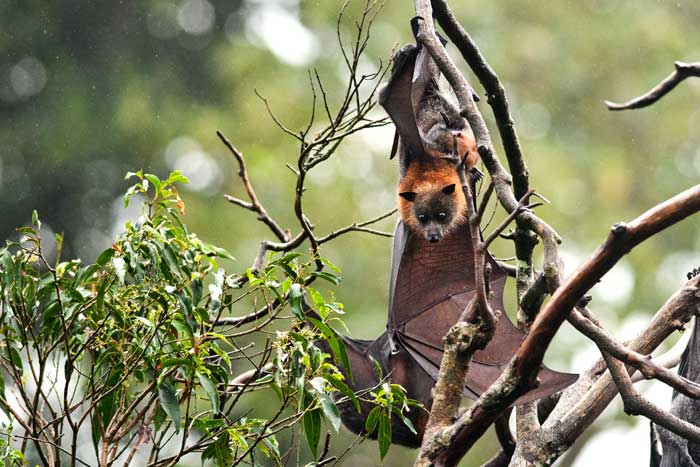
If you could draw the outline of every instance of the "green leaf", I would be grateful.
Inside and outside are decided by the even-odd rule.
[[[328,260],[324,258],[320,258],[321,262],[326,266],[332,270],[337,273],[341,273],[341,270],[334,264]]]
[[[10,357],[11,355],[11,360],[15,368],[19,370],[20,374],[22,372],[23,368],[23,364],[22,359],[18,351],[13,347],[9,347]]]
[[[161,405],[173,422],[177,433],[179,432],[181,419],[179,402],[175,390],[169,382],[164,381],[160,383],[158,390],[158,397]]]
[[[380,459],[384,459],[390,447],[391,443],[391,420],[390,415],[383,413],[379,420],[379,425],[378,440],[380,452]]]
[[[162,250],[165,263],[170,271],[179,278],[181,275],[180,269],[177,258],[169,244],[165,244],[163,250]]]
[[[353,377],[346,348],[342,340],[334,330],[324,323],[314,318],[309,317],[306,319],[319,329],[326,339],[334,355],[335,362],[340,362],[346,370],[349,378],[352,382]]]
[[[290,303],[293,313],[298,319],[302,320],[306,319],[303,311],[302,306],[303,291],[300,284],[295,283],[290,286]]]
[[[95,263],[101,266],[105,266],[109,260],[113,257],[116,251],[112,248],[105,249],[98,257]]]
[[[189,184],[190,182],[188,178],[182,174],[179,170],[174,170],[176,171],[171,172],[166,182],[168,184],[180,183],[185,184]]]
[[[321,417],[317,409],[306,413],[303,418],[304,429],[307,441],[315,459],[317,456],[317,449],[320,438],[321,426]]]
[[[312,271],[311,275],[328,281],[334,284],[334,285],[338,285],[341,281],[342,279],[334,274],[322,271]]]
[[[328,374],[324,376],[327,381],[337,389],[345,396],[349,398],[358,412],[358,414],[361,410],[359,401],[354,393],[347,384],[343,381],[341,376],[337,374]]]
[[[321,407],[323,411],[325,418],[328,420],[335,431],[337,433],[339,430],[341,422],[340,414],[337,407],[334,403],[329,396],[324,394],[320,396]]]
[[[237,440],[231,440],[228,435],[235,430],[232,428],[225,432],[206,448],[202,454],[202,461],[210,459],[214,460],[216,467],[228,467],[232,465],[234,461],[230,445],[234,444],[238,446]],[[237,439],[242,439],[239,435]]]
[[[291,253],[286,253],[279,261],[284,263],[288,263],[302,256],[303,256],[303,254],[298,252],[289,252]]]
[[[135,319],[140,322],[146,326],[150,328],[154,328],[154,324],[147,319],[143,317],[139,316],[136,316]]]
[[[340,355],[340,359],[348,377],[350,381],[354,381],[353,375],[350,363],[349,358],[345,344],[342,338],[338,339],[338,344]]]
[[[400,417],[405,426],[409,428],[409,429],[413,434],[417,434],[417,432],[413,424],[408,417],[405,416],[404,413],[397,409],[394,413],[397,413]]]
[[[190,366],[192,362],[189,359],[185,358],[164,358],[161,363],[162,363],[163,368],[168,368],[168,367],[184,365],[185,366]]]
[[[220,257],[236,261],[235,260],[235,256],[234,258],[228,251],[223,248],[207,244],[203,244],[202,247],[202,252],[210,256]]]
[[[197,371],[197,376],[201,384],[210,400],[212,407],[212,411],[214,415],[218,414],[219,410],[219,395],[216,386],[209,377]]]
[[[172,321],[172,325],[178,333],[178,340],[182,341],[187,340],[192,341],[194,337],[192,330],[188,324],[184,321],[180,319],[175,319]]]
[[[145,177],[154,186],[156,194],[160,192],[161,186],[161,182],[158,177],[152,174],[146,174]]]
[[[315,305],[318,307],[325,305],[326,301],[321,292],[311,287],[306,287],[306,289],[309,293]],[[322,317],[323,319],[323,314]]]
[[[56,244],[56,248],[58,252],[62,251],[63,247],[64,237],[63,233],[56,233],[55,232],[54,237]]]
[[[15,229],[17,232],[22,233],[26,235],[32,236],[36,236],[37,233],[36,230],[30,227],[19,227]]]
[[[382,412],[383,408],[379,406],[375,406],[370,412],[365,422],[365,430],[368,434],[372,434],[375,430],[380,416]]]

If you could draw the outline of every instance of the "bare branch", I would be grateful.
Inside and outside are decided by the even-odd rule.
[[[437,21],[468,64],[486,91],[487,101],[492,108],[508,163],[512,174],[515,197],[519,199],[529,190],[529,176],[527,167],[525,163],[513,118],[510,112],[505,90],[497,75],[488,63],[476,44],[457,20],[450,10],[446,0],[432,0],[433,13]]]
[[[624,255],[644,240],[700,210],[700,186],[696,186],[654,207],[628,224],[620,223],[614,225],[610,234],[602,246],[562,284],[537,316],[532,327],[511,363],[495,383],[449,428],[442,432],[442,443],[436,443],[429,452],[422,453],[425,457],[446,465],[454,465],[484,432],[500,413],[518,397],[537,384],[536,377],[543,360],[543,356],[553,337],[569,313],[589,289]]]
[[[238,199],[228,195],[224,195],[228,201],[244,208],[258,213],[258,219],[267,225],[276,237],[283,242],[288,242],[290,239],[290,233],[279,226],[268,214],[264,207],[260,202],[250,181],[244,157],[242,153],[237,149],[233,145],[223,133],[217,130],[217,135],[224,144],[234,156],[238,164],[239,169],[238,174],[243,182],[246,191],[251,201],[250,203]]]
[[[485,249],[504,231],[523,210],[529,210],[541,204],[528,205],[527,203],[529,198],[534,192],[534,190],[529,190],[521,199],[518,203],[516,209],[509,213],[507,217],[502,221],[500,225],[495,228],[494,231],[489,234],[484,241],[482,247]]]
[[[482,198],[478,209],[476,215],[476,223],[480,224],[488,205],[488,203],[493,192],[495,185],[492,179],[489,183],[487,188]]]
[[[623,400],[625,412],[631,415],[643,415],[655,423],[677,434],[690,441],[696,442],[700,442],[700,428],[686,421],[681,419],[657,406],[637,392],[623,363],[606,353],[601,349],[606,362],[617,387]]]
[[[652,360],[649,355],[643,355],[618,342],[613,338],[602,328],[592,322],[577,310],[573,310],[568,318],[569,322],[578,330],[592,340],[602,351],[619,360],[637,369],[647,379],[658,379],[691,398],[700,398],[700,385],[683,377]]]
[[[561,400],[544,425],[544,435],[540,441],[548,445],[547,452],[563,452],[590,426],[617,395],[617,388],[609,373],[604,372],[605,367],[597,363],[581,376],[578,381],[562,393]],[[656,313],[644,330],[631,342],[627,343],[627,347],[641,354],[649,354],[655,349],[670,335],[684,326],[696,312],[700,301],[698,286],[700,278],[694,278],[669,298],[666,302]],[[678,346],[657,360],[660,365],[667,366],[674,364],[674,354],[678,354]]]
[[[616,111],[642,108],[653,104],[659,100],[671,91],[680,83],[686,79],[692,77],[700,77],[700,62],[688,63],[678,61],[674,63],[675,68],[673,72],[653,88],[645,94],[624,103],[616,103],[609,101],[604,101],[609,110]]]
[[[357,231],[390,238],[394,235],[391,233],[385,232],[365,227],[372,224],[373,224],[389,217],[396,213],[398,209],[393,209],[393,210],[366,221],[358,223],[357,222],[350,225],[329,233],[328,235],[318,238],[318,243],[321,244],[334,239],[346,233],[350,232]]]
[[[689,334],[685,333],[670,350],[654,358],[654,362],[658,365],[669,369],[677,367],[679,364],[683,353],[687,346],[689,338]],[[642,380],[646,379],[640,371],[632,375],[632,381],[636,383]]]
[[[291,130],[284,125],[273,112],[267,99],[259,93],[256,88],[254,91],[257,97],[262,100],[270,116],[273,120],[276,125],[285,133],[291,136],[295,139],[301,142],[303,141],[303,137],[299,134]]]

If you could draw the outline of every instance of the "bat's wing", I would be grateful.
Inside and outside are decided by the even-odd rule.
[[[410,354],[415,362],[432,380],[436,379],[442,357],[442,338],[458,320],[469,301],[475,296],[475,286],[473,276],[473,251],[467,225],[462,227],[438,243],[429,243],[420,236],[412,234],[407,227],[399,223],[395,240],[394,254],[401,253],[400,260],[394,258],[388,330],[396,346]],[[515,327],[504,312],[497,325],[494,337],[486,348],[474,354],[465,383],[465,394],[476,399],[498,378],[517,350],[524,337],[523,333]],[[539,375],[540,385],[520,398],[516,403],[531,401],[561,390],[576,380],[577,375],[554,372],[543,367]],[[490,286],[493,293],[492,304],[493,309],[504,311],[503,296],[506,275],[489,254],[487,259],[491,266]]]
[[[413,45],[406,45],[393,56],[393,65],[391,78],[380,94],[379,103],[385,108],[395,125],[407,158],[404,165],[408,166],[412,160],[423,157],[424,149],[422,141],[417,125],[411,101],[411,87],[418,48]]]
[[[393,353],[389,335],[385,332],[373,341],[353,339],[342,335],[352,372],[352,379],[347,378],[346,382],[354,392],[368,391],[378,386],[380,379],[377,366],[381,369],[383,377],[390,376],[391,382],[402,385],[408,392],[409,398],[417,398],[429,408],[431,401],[422,396],[430,395],[434,382],[413,360],[408,352]],[[400,418],[392,415],[392,443],[416,448],[420,446],[429,415],[426,409],[413,407],[405,414],[411,421],[417,432],[411,431]],[[366,400],[372,397],[362,397],[360,404],[361,410],[359,414],[353,404],[346,402],[338,404],[342,422],[354,433],[365,433],[365,422],[374,405]],[[339,369],[348,377],[348,372],[341,365]],[[376,431],[368,437],[376,438]]]

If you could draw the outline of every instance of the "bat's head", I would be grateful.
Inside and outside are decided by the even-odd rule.
[[[424,168],[417,178],[412,175],[413,169],[404,177],[399,186],[398,199],[401,217],[405,223],[411,227],[413,231],[423,236],[428,241],[432,243],[439,242],[449,233],[464,222],[465,218],[466,204],[465,198],[459,182],[459,178],[453,166],[446,166],[446,169]]]

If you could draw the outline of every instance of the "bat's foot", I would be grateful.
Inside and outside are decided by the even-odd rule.
[[[700,274],[700,268],[696,268],[691,271],[687,273],[687,278],[688,280],[692,279]]]
[[[472,178],[475,182],[478,181],[482,180],[484,176],[484,173],[476,167],[472,167],[471,171],[470,169],[470,174]]]

